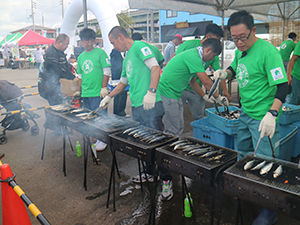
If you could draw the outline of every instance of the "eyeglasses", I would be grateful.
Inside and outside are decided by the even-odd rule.
[[[240,40],[243,42],[248,40],[252,31],[252,30],[251,28],[249,35],[248,36],[244,36],[239,38],[231,38],[230,40],[234,42],[238,42]]]
[[[81,40],[82,43],[87,43],[92,41],[92,39],[88,39],[90,40]]]

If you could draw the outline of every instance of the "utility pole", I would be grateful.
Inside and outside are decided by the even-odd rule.
[[[154,17],[153,10],[151,10],[151,42],[154,43],[155,43],[154,34]]]
[[[44,17],[42,12],[42,26],[44,26]]]
[[[63,0],[61,0],[62,10],[62,20],[64,17],[64,4]]]
[[[35,29],[34,14],[34,7],[36,10],[36,3],[32,0],[31,1],[31,9],[32,15],[31,13],[33,25],[33,30],[35,33]]]

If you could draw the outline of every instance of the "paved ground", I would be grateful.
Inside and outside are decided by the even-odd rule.
[[[62,174],[62,136],[56,136],[51,132],[47,132],[47,136],[44,160],[41,160],[42,143],[44,134],[43,126],[45,119],[43,111],[36,111],[42,117],[36,120],[41,131],[37,136],[33,136],[28,132],[24,132],[20,129],[12,131],[7,131],[8,143],[0,146],[0,153],[5,153],[5,157],[2,161],[9,164],[16,175],[16,181],[52,224],[71,225],[118,224],[122,225],[137,224],[147,224],[150,205],[149,194],[145,187],[143,193],[136,185],[131,182],[131,177],[137,174],[137,163],[135,159],[121,153],[117,153],[118,166],[121,172],[121,179],[116,178],[116,213],[112,209],[112,204],[106,209],[106,205],[111,159],[110,151],[107,149],[98,155],[101,161],[97,166],[89,155],[87,174],[88,188],[86,192],[83,187],[83,158],[77,158],[75,152],[71,151],[68,143],[66,156],[67,168],[67,177]],[[212,198],[212,190],[188,179],[187,182],[194,201],[196,221],[182,217],[181,181],[179,175],[174,174],[174,196],[171,201],[162,203],[159,198],[156,207],[156,224],[164,225],[169,224],[175,225],[192,224],[209,224],[210,214],[209,208]],[[19,87],[37,85],[38,69],[16,70],[1,68],[0,73],[0,79],[16,83]],[[225,195],[224,207],[221,224],[234,224],[235,220],[237,201]],[[242,201],[244,224],[251,224],[259,211],[259,206]],[[39,96],[25,97],[23,102],[27,102],[34,107],[46,106],[47,102]],[[192,120],[189,111],[185,109],[185,125],[184,136],[193,136],[192,129],[189,124]],[[277,224],[283,224],[296,225],[300,222],[280,214]],[[73,131],[70,137],[74,146],[78,139],[82,144],[82,135]],[[118,196],[127,188],[133,192],[125,196]],[[37,88],[23,90],[25,94],[37,92]],[[32,224],[39,224],[29,211]],[[218,194],[216,206],[220,205],[220,198]]]

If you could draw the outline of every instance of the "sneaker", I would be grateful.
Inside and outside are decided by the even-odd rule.
[[[259,216],[253,221],[252,225],[272,225],[276,223],[277,221],[277,214],[276,212],[263,207],[262,206]]]
[[[142,183],[146,182],[147,181],[146,179],[146,175],[149,183],[150,182],[153,183],[154,181],[154,176],[147,173],[142,173],[141,175]],[[140,177],[141,176],[137,175],[132,178],[132,179],[134,183],[140,183]],[[157,176],[157,180],[159,180],[159,176]]]
[[[96,150],[97,152],[101,152],[105,150],[107,146],[107,144],[99,140],[97,140],[97,142],[95,144]]]
[[[166,201],[170,200],[173,196],[172,181],[170,180],[163,180],[162,186],[161,199]]]

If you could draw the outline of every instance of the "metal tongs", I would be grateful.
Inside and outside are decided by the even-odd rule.
[[[272,139],[268,136],[269,141],[271,146],[272,152],[272,156],[275,160],[275,154],[273,146],[271,140]],[[259,145],[262,138],[261,136],[258,141],[257,145],[254,152],[254,157],[256,157],[256,153]]]
[[[103,108],[104,107],[99,107],[89,113],[88,116],[94,116],[96,113],[97,112],[100,110],[100,112]]]

